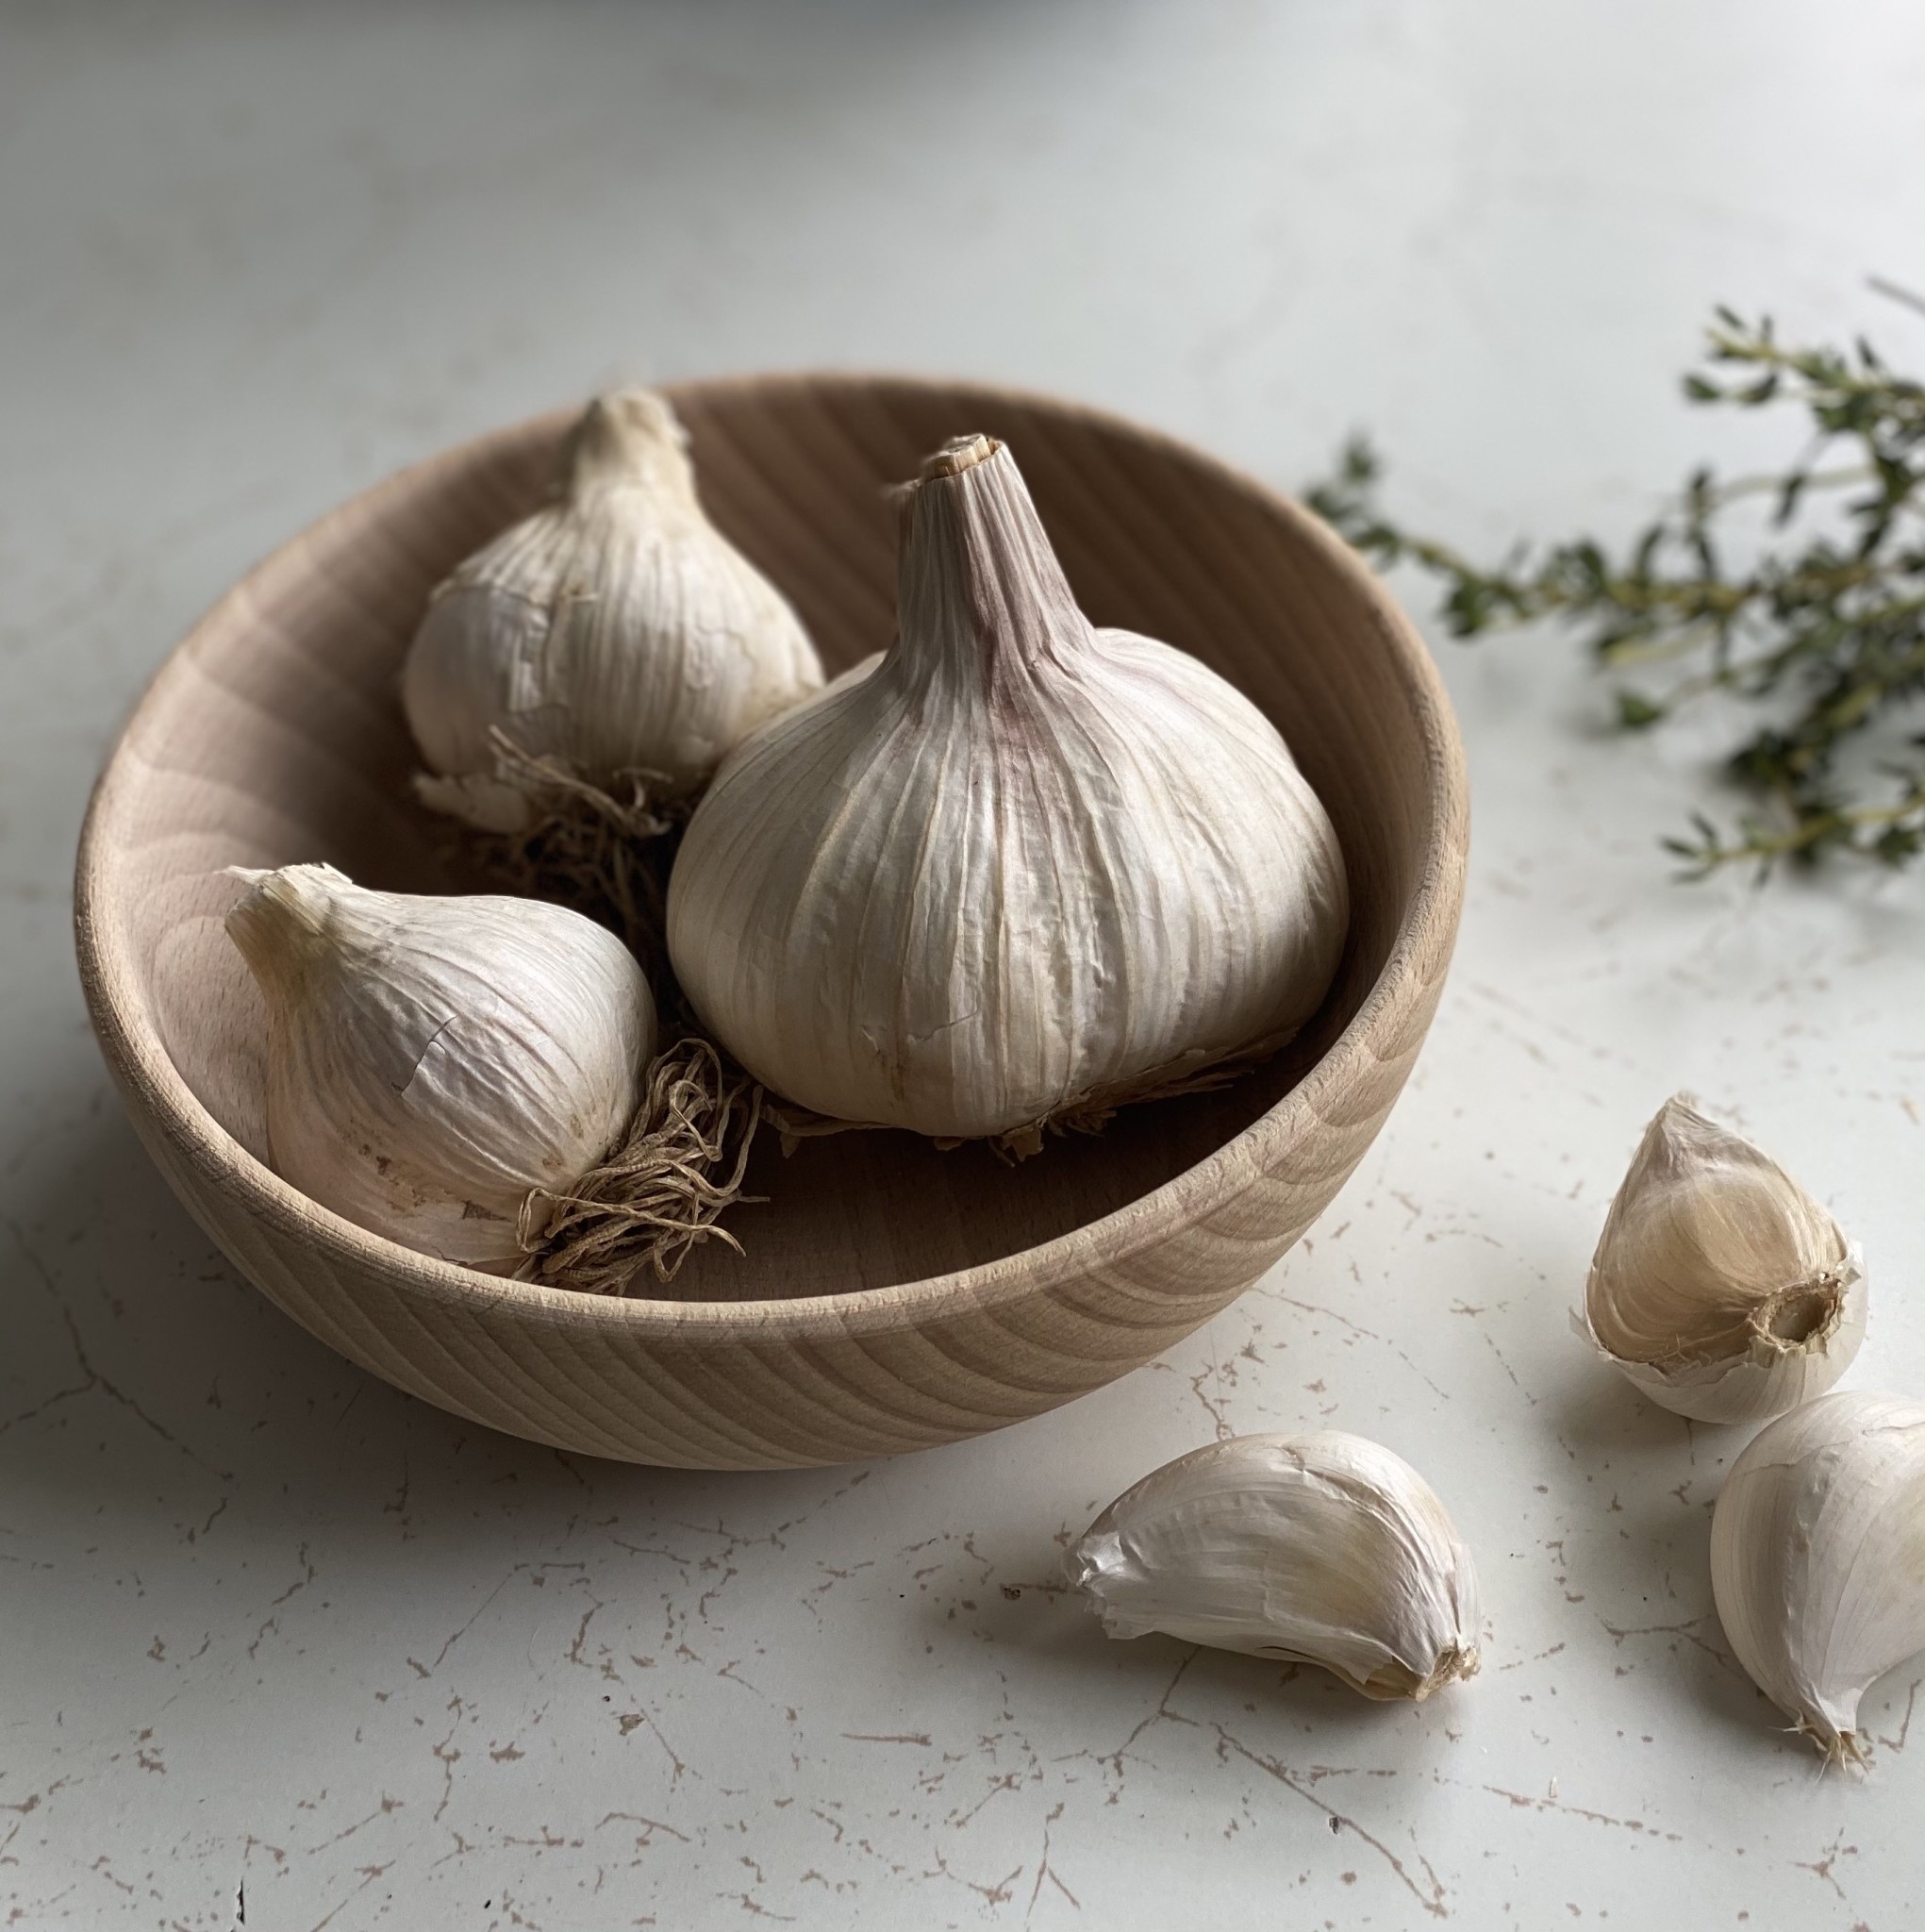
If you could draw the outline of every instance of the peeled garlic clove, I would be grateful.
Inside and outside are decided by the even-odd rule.
[[[312,1199],[362,1226],[418,1250],[492,1273],[510,1273],[523,1258],[517,1224],[531,1190],[567,1190],[619,1140],[635,1113],[656,1030],[652,998],[641,970],[617,938],[580,915],[536,900],[501,897],[420,897],[362,890],[329,865],[303,864],[262,873],[239,872],[251,888],[228,913],[225,926],[252,970],[269,1007],[267,1130],[274,1170]]]
[[[1666,1408],[1705,1422],[1763,1421],[1820,1394],[1837,1380],[1856,1354],[1866,1323],[1866,1288],[1860,1254],[1826,1210],[1755,1145],[1707,1119],[1680,1095],[1668,1102],[1650,1124],[1610,1211],[1589,1271],[1582,1329],[1638,1388]]]
[[[1717,1609],[1734,1654],[1754,1681],[1834,1762],[1861,1759],[1857,1714],[1862,1697],[1877,1679],[1925,1648],[1925,1405],[1898,1395],[1856,1391],[1838,1392],[1794,1410],[1765,1428],[1734,1465],[1715,1506],[1711,1536],[1711,1568]]]
[[[625,774],[645,774],[660,796],[698,789],[727,751],[752,729],[822,685],[822,666],[788,601],[710,524],[699,505],[683,430],[663,397],[637,389],[597,399],[571,435],[560,500],[511,528],[460,565],[438,590],[405,662],[402,697],[412,732],[433,774],[421,787],[424,801],[489,830],[522,830],[530,808],[498,772],[497,729],[532,758],[558,758],[568,772],[606,791]]]
[[[1367,1697],[1419,1700],[1479,1668],[1477,1595],[1471,1559],[1439,1499],[1414,1469],[1386,1448],[1352,1434],[1330,1432],[1236,1437],[1178,1457],[1134,1486],[1099,1516],[1069,1557],[1068,1574],[1115,1639],[1158,1631],[1196,1644],[1324,1666]]]
[[[678,979],[704,1023],[767,1088],[821,1114],[952,1140],[997,1136],[1021,1148],[1050,1120],[1137,1098],[1215,1063],[1278,1046],[1319,1007],[1342,953],[1348,909],[1343,864],[1332,824],[1273,725],[1231,686],[1187,654],[1124,631],[1094,629],[1077,607],[1011,456],[999,442],[962,438],[927,462],[904,507],[897,641],[876,670],[764,726],[726,761],[691,820],[671,880],[668,944]]]

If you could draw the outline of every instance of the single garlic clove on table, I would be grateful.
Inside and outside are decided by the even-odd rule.
[[[1840,1391],[1791,1411],[1764,1429],[1736,1461],[1716,1503],[1711,1532],[1711,1568],[1717,1609],[1734,1654],[1754,1681],[1834,1762],[1861,1759],[1857,1714],[1863,1694],[1879,1677],[1925,1648],[1925,1404],[1889,1393]]]
[[[1415,1470],[1391,1451],[1356,1435],[1330,1431],[1294,1435],[1256,1434],[1230,1439],[1181,1457],[1137,1483],[1100,1515],[1069,1556],[1068,1575],[1115,1639],[1161,1632],[1190,1643],[1324,1666],[1367,1697],[1419,1700],[1479,1668],[1477,1592],[1471,1558],[1439,1499]]]
[[[566,1191],[622,1137],[636,1110],[656,1032],[653,1001],[641,969],[615,936],[578,914],[537,900],[501,897],[421,897],[363,890],[326,864],[236,873],[250,885],[225,924],[261,988],[269,1010],[267,1122],[274,1170],[324,1208],[414,1249],[492,1273],[511,1273],[523,1259],[519,1221],[532,1191]]]
[[[570,436],[559,499],[469,557],[438,590],[406,659],[402,694],[410,727],[432,774],[418,788],[427,803],[490,831],[524,830],[532,812],[490,734],[500,731],[518,748],[606,791],[625,774],[645,774],[654,793],[672,798],[696,790],[746,733],[822,686],[822,666],[797,616],[780,593],[708,521],[698,501],[684,432],[665,398],[643,389],[597,398]]]
[[[1725,1424],[1768,1420],[1829,1390],[1850,1363],[1864,1335],[1867,1298],[1861,1254],[1825,1209],[1754,1144],[1702,1116],[1684,1096],[1676,1096],[1651,1122],[1612,1207],[1591,1264],[1580,1328],[1628,1378],[1661,1406],[1697,1420]]]
[[[1331,823],[1273,724],[1233,687],[1186,652],[1124,631],[1094,628],[1078,608],[1009,450],[990,438],[961,438],[932,458],[904,502],[897,641],[878,666],[766,725],[731,755],[693,816],[676,859],[669,898],[669,947],[677,978],[709,1031],[772,1092],[836,1120],[899,1126],[940,1140],[989,1138],[1033,1152],[1042,1126],[1100,1112],[1279,1045],[1317,1011],[1338,966],[1348,917],[1344,865]]]

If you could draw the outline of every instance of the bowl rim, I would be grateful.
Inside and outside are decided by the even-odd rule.
[[[1182,1227],[1204,1221],[1266,1174],[1320,1119],[1339,1113],[1350,1068],[1361,1058],[1384,1058],[1447,964],[1453,945],[1468,863],[1469,788],[1459,731],[1436,665],[1407,616],[1356,554],[1305,507],[1192,444],[1108,410],[1022,388],[923,375],[827,368],[711,376],[657,385],[676,407],[706,399],[858,386],[904,388],[1028,409],[1178,458],[1286,525],[1356,592],[1372,617],[1423,741],[1428,813],[1419,881],[1402,915],[1384,964],[1344,1030],[1281,1099],[1202,1160],[1110,1213],[998,1259],[916,1280],[836,1293],[723,1301],[596,1295],[487,1274],[414,1251],[311,1202],[241,1145],[191,1091],[144,1011],[127,933],[107,892],[110,848],[124,821],[141,738],[191,680],[203,641],[225,631],[279,579],[303,574],[306,552],[343,529],[376,524],[391,500],[501,447],[526,444],[573,422],[579,406],[545,411],[434,452],[355,493],[280,544],[220,596],[167,655],[130,710],[91,791],[79,840],[75,884],[75,943],[83,991],[100,1046],[141,1129],[144,1120],[200,1177],[282,1234],[383,1276],[417,1300],[479,1314],[507,1307],[536,1326],[612,1332],[635,1343],[754,1338],[773,1344],[900,1333],[966,1307],[987,1312],[1059,1282],[1118,1268]]]

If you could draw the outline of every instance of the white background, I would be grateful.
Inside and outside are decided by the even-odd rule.
[[[1773,446],[1682,408],[1674,387],[1712,300],[1772,309],[1800,335],[1872,328],[1896,357],[1925,364],[1925,323],[1863,291],[1867,272],[1925,281],[1925,16],[1914,6],[1677,0],[752,6],[5,8],[0,22],[0,1901],[22,1925],[235,1927],[322,1926],[1069,1925],[1900,1927],[1918,1922],[1925,1749],[1904,1743],[1922,1662],[1871,1698],[1872,1776],[1824,1779],[1728,1659],[1707,1592],[1708,1506],[1741,1439],[1655,1413],[1581,1351],[1566,1323],[1605,1203],[1644,1119],[1673,1088],[1693,1088],[1779,1153],[1867,1245],[1874,1314],[1855,1383],[1921,1389],[1922,876],[1674,887],[1654,841],[1715,791],[1705,731],[1607,741],[1604,696],[1563,639],[1441,645],[1476,783],[1476,855],[1460,953],[1434,1037],[1393,1124],[1318,1231],[1259,1289],[1166,1360],[1057,1415],[978,1442],[867,1469],[729,1479],[593,1465],[485,1434],[390,1391],[311,1342],[231,1274],[174,1203],[133,1141],[89,1037],[70,959],[67,876],[85,791],[128,704],[191,619],[255,558],[399,462],[617,378],[822,363],[945,371],[1062,391],[1135,415],[1292,485],[1362,423],[1393,453],[1398,504],[1472,546],[1634,522],[1697,456]],[[1490,1624],[1485,1674],[1419,1709],[1368,1707],[1325,1679],[1151,1641],[1118,1646],[1053,1589],[1061,1544],[1128,1481],[1221,1430],[1333,1424],[1381,1437],[1431,1474],[1480,1557]]]

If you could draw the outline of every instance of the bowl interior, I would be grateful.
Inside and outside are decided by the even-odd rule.
[[[1405,646],[1370,585],[1315,523],[1191,451],[1071,408],[961,386],[838,376],[687,385],[670,391],[690,433],[702,496],[713,521],[792,598],[833,672],[888,643],[893,630],[894,524],[883,491],[949,435],[985,429],[1010,443],[1082,604],[1097,624],[1124,625],[1188,649],[1239,687],[1276,722],[1334,819],[1349,868],[1353,917],[1343,968],[1322,1013],[1287,1051],[1225,1091],[1126,1109],[1099,1137],[1053,1140],[1043,1156],[1010,1168],[981,1146],[944,1152],[904,1133],[864,1132],[806,1142],[787,1159],[763,1137],[749,1189],[767,1199],[732,1218],[746,1253],[712,1241],[694,1253],[673,1287],[677,1297],[747,1299],[843,1292],[925,1278],[997,1259],[1100,1218],[1181,1174],[1269,1109],[1331,1044],[1378,979],[1420,883],[1438,804],[1437,745]],[[448,453],[359,497],[265,564],[201,625],[158,681],[116,758],[122,831],[108,888],[138,971],[130,996],[195,1096],[240,1143],[264,1161],[262,1004],[220,923],[237,890],[221,869],[325,858],[365,884],[411,891],[460,890],[444,827],[412,803],[407,784],[415,760],[397,700],[398,665],[432,587],[461,557],[539,503],[568,418],[556,415]]]

